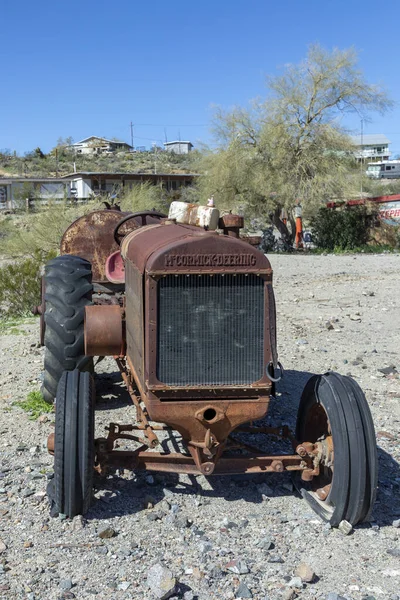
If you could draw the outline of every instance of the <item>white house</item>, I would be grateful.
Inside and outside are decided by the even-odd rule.
[[[169,142],[164,142],[164,147],[167,152],[173,152],[177,154],[188,154],[191,150],[193,148],[193,144],[189,141],[173,141]]]
[[[390,154],[389,147],[390,141],[384,134],[367,134],[360,136],[351,136],[352,142],[357,148],[354,153],[357,160],[359,161],[367,159],[370,162],[386,160],[389,160]]]
[[[129,152],[134,149],[127,143],[95,136],[91,136],[69,146],[69,148],[78,154],[97,154],[119,152]]]

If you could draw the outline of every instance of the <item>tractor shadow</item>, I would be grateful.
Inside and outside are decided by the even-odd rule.
[[[175,494],[194,497],[201,503],[208,503],[211,498],[223,498],[229,501],[243,500],[251,505],[256,505],[264,502],[260,484],[267,484],[268,496],[272,498],[292,495],[298,495],[293,486],[289,474],[271,474],[212,476],[206,479],[200,476],[183,476],[173,473],[161,473],[146,471],[138,471],[128,477],[117,469],[111,478],[96,478],[95,484],[96,494],[99,498],[93,505],[87,516],[88,519],[108,519],[118,516],[131,515],[142,511],[149,502],[155,507],[153,512],[157,513],[157,505],[165,499],[172,503]],[[272,397],[267,415],[256,424],[276,427],[286,424],[294,431],[297,412],[302,390],[313,373],[305,371],[287,370],[282,380],[277,384],[276,395]],[[379,485],[377,499],[370,521],[380,526],[390,525],[395,519],[400,517],[400,464],[389,454],[378,446],[379,470]],[[96,406],[97,411],[109,410],[131,405],[130,397],[121,381],[119,372],[100,374],[96,376],[96,386],[101,395]],[[289,440],[279,440],[270,436],[235,432],[234,436],[237,440],[259,448],[262,452],[276,454],[293,452]],[[179,435],[168,433],[161,442],[162,452],[181,452],[183,447]],[[366,524],[360,527],[370,527]]]

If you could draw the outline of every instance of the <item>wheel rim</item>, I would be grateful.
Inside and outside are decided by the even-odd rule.
[[[311,406],[305,417],[304,434],[305,439],[313,443],[322,442],[326,449],[320,462],[320,474],[313,477],[310,483],[309,493],[312,494],[316,501],[321,504],[327,509],[330,507],[334,508],[331,496],[334,473],[334,463],[333,465],[334,451],[333,440],[331,427],[327,413],[320,403],[316,403]]]

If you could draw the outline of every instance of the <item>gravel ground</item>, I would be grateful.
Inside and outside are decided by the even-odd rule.
[[[399,347],[400,319],[400,255],[330,256],[273,256],[271,260],[275,275],[280,359],[287,370],[266,420],[270,424],[287,423],[293,427],[300,393],[309,375],[330,369],[353,376],[365,391],[375,421],[380,463],[379,492],[371,523],[359,526],[348,536],[326,526],[296,494],[287,475],[270,475],[251,477],[210,478],[123,472],[96,482],[96,501],[84,519],[50,518],[45,490],[52,473],[52,462],[43,445],[52,428],[52,416],[34,421],[13,403],[39,387],[42,364],[42,349],[38,347],[38,321],[21,326],[19,335],[0,334],[0,599],[52,600],[60,598],[136,600],[171,597],[197,600],[244,598],[268,600],[293,598],[335,600],[400,600],[400,381],[396,375],[384,376],[378,369],[395,365],[400,372]],[[96,419],[99,433],[108,421],[130,422],[133,414],[111,361],[104,361],[97,366],[98,407]]]

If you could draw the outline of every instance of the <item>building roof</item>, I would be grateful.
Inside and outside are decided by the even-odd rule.
[[[175,144],[188,144],[192,146],[194,145],[189,141],[186,141],[179,140],[175,141],[165,142],[163,145],[165,146]]]
[[[65,183],[63,176],[54,178],[50,177],[34,177],[12,176],[6,176],[4,177],[0,177],[0,185],[8,184],[13,183]]]
[[[109,143],[113,143],[122,144],[130,147],[131,148],[130,144],[127,143],[122,141],[116,140],[112,140],[98,136],[90,136],[82,140],[75,143],[71,145],[74,146],[90,141],[88,140],[96,139]]]
[[[383,134],[367,134],[362,136],[362,146],[377,145],[386,145],[392,142]],[[350,136],[353,144],[357,146],[361,146],[361,135],[355,136]]]

